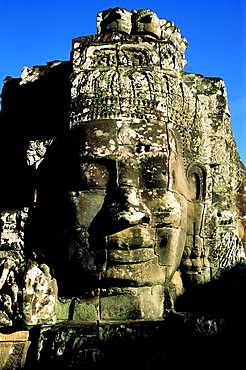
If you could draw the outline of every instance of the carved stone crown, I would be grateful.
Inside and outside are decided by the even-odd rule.
[[[74,39],[72,57],[74,74],[71,79],[72,87],[71,126],[90,120],[120,118],[131,118],[164,119],[169,115],[168,111],[179,105],[182,94],[180,90],[177,78],[186,63],[184,56],[184,52],[187,47],[187,42],[173,22],[159,19],[155,13],[149,9],[130,12],[120,8],[114,8],[98,13],[97,20],[98,35],[87,36]]]

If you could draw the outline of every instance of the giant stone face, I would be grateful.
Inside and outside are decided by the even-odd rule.
[[[108,292],[117,288],[122,291],[127,288],[154,287],[163,287],[169,284],[179,266],[189,231],[187,213],[193,203],[192,198],[198,204],[196,180],[189,181],[172,132],[168,132],[164,122],[144,119],[124,120],[88,121],[74,128],[75,149],[79,154],[79,177],[70,187],[69,196],[76,222],[76,238],[80,241],[73,257],[80,261],[81,268],[93,272],[100,272],[100,287]],[[201,222],[203,206],[199,207],[197,219]]]
[[[107,263],[101,268],[106,269],[105,276],[115,278],[124,279],[126,285],[148,285],[157,282],[164,283],[166,279],[170,278],[179,263],[182,254],[186,224],[186,210],[184,197],[172,191],[169,184],[169,154],[167,136],[165,126],[156,122],[141,122],[131,125],[123,121],[102,121],[83,125],[84,137],[76,140],[80,144],[81,174],[81,189],[77,192],[70,193],[75,209],[79,226],[87,228],[89,233],[88,240],[90,250],[97,250],[103,247],[108,250]],[[138,263],[144,263],[146,269],[156,270],[154,274],[145,272],[143,279],[134,272],[143,271],[138,266],[129,271],[122,272],[122,265],[129,265]],[[168,257],[170,252],[177,257],[172,260]],[[171,271],[166,274],[164,266]],[[176,243],[170,242],[176,237]],[[169,250],[171,244],[173,251]]]

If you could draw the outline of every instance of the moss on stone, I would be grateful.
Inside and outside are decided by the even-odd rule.
[[[101,312],[103,319],[108,320],[128,320],[137,319],[141,318],[141,314],[139,304],[138,298],[133,296],[127,295],[126,296],[120,295],[115,295],[117,296],[103,297],[101,300]]]
[[[57,322],[67,320],[69,319],[69,311],[71,303],[71,301],[72,300],[68,299],[64,301],[57,300],[55,306],[55,310],[57,321]]]
[[[57,322],[66,320],[87,321],[94,321],[98,319],[98,313],[96,308],[95,305],[86,303],[84,302],[79,302],[75,300],[68,299],[63,301],[58,300],[56,304],[56,312]]]
[[[76,302],[73,314],[73,320],[84,321],[94,321],[98,319],[98,313],[96,308],[93,304],[83,303]]]

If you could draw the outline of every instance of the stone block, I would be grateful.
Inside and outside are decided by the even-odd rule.
[[[64,321],[69,319],[71,302],[73,300],[69,299],[58,299],[56,302],[55,306],[56,318],[57,322]]]
[[[26,360],[27,354],[28,349],[30,345],[30,341],[28,341],[29,333],[28,331],[21,331],[19,332],[15,332],[11,334],[0,334],[0,370],[19,370],[24,368]]]
[[[96,321],[98,318],[98,308],[95,304],[83,302],[77,300],[75,303],[73,315],[73,320],[80,321]]]

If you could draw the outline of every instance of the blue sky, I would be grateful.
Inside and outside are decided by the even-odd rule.
[[[0,0],[0,90],[5,76],[20,77],[22,66],[32,66],[54,60],[69,60],[72,39],[77,37],[96,33],[96,12],[117,6],[132,10],[151,8],[161,18],[173,21],[181,30],[182,35],[188,40],[189,47],[186,53],[187,64],[185,71],[204,75],[208,77],[222,77],[226,83],[233,130],[242,160],[246,165],[246,0],[153,0],[131,1],[127,0],[109,1],[90,0],[92,1],[74,0]]]

